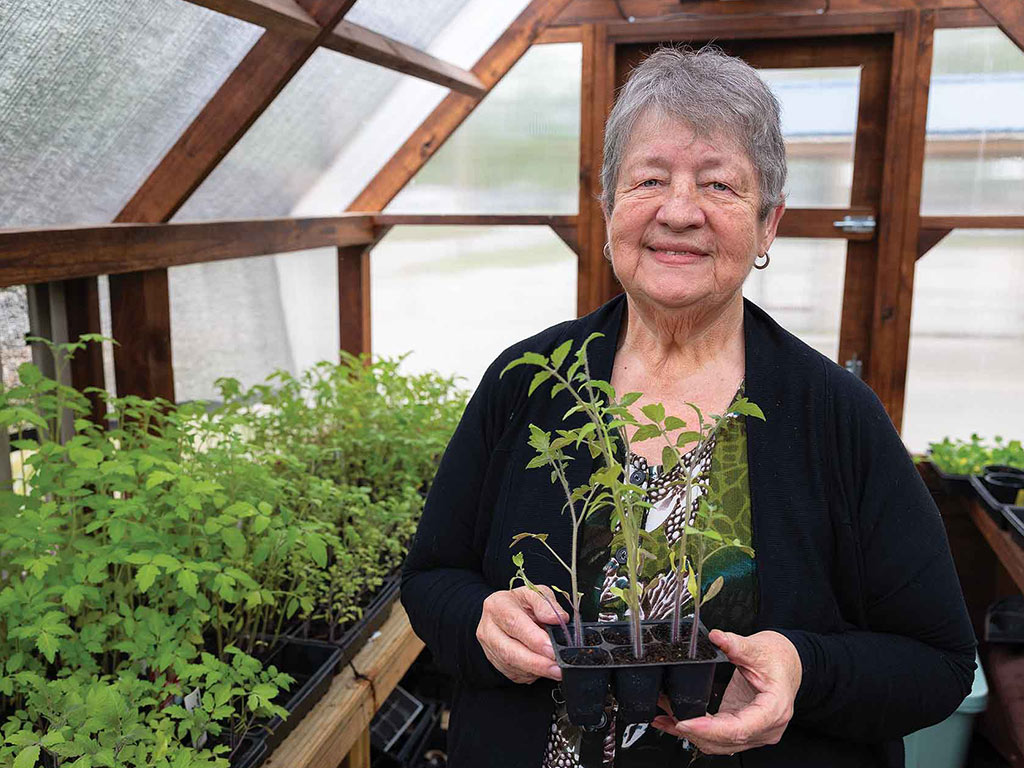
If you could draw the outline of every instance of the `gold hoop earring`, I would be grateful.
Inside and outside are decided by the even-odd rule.
[[[770,256],[768,251],[766,250],[763,255],[764,259],[764,263],[758,263],[757,259],[755,259],[754,266],[756,269],[761,270],[767,268],[770,262]]]
[[[605,258],[610,262],[612,258],[610,243],[606,242],[603,248],[603,253]]]

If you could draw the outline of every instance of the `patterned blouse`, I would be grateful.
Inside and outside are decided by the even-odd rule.
[[[714,441],[697,457],[693,448],[671,472],[665,473],[661,465],[650,466],[644,457],[629,455],[630,482],[646,488],[651,507],[647,512],[644,526],[647,531],[663,530],[670,545],[677,541],[685,524],[692,521],[701,497],[695,482],[689,512],[685,508],[684,472],[691,472],[695,481],[706,480],[708,500],[730,519],[733,530],[723,530],[724,522],[716,520],[716,529],[726,537],[751,546],[751,510],[747,471],[745,420],[733,418],[721,426]],[[616,764],[616,752],[629,750],[628,760],[619,760],[621,764],[661,766],[688,764],[688,743],[645,724],[616,724],[614,699],[609,695],[605,705],[609,723],[605,731],[590,735],[568,722],[559,688],[553,692],[556,704],[542,768],[610,768]],[[609,590],[625,572],[625,549],[610,551],[611,534],[607,516],[585,524],[580,553],[580,583],[584,596],[581,614],[585,621],[622,621],[628,616],[628,607]],[[735,548],[724,548],[707,559],[702,573],[705,586],[722,576],[724,580],[722,591],[702,608],[702,621],[706,626],[744,634],[750,633],[756,612],[756,561]],[[666,557],[649,583],[645,584],[641,604],[642,618],[659,619],[671,618],[676,577]],[[684,589],[684,615],[692,614],[691,597]]]

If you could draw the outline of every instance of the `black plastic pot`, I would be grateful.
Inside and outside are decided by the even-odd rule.
[[[1008,528],[1008,522],[1003,514],[1003,510],[1004,504],[998,501],[980,476],[972,475],[969,480],[983,507],[990,517],[1000,528],[1004,530]]]
[[[1024,489],[1024,473],[1004,472],[991,472],[983,476],[983,483],[995,499],[1002,504],[1014,504],[1019,491]]]
[[[1006,465],[986,465],[984,468],[984,474],[997,473],[1005,473],[1024,476],[1024,469],[1017,467]]]
[[[275,717],[258,725],[264,735],[268,751],[273,751],[296,726],[330,687],[331,680],[338,668],[338,661],[341,656],[341,650],[332,644],[309,640],[286,638],[280,646],[263,662],[265,667],[272,665],[296,679],[290,689],[279,696],[277,702],[289,712],[288,718]]]
[[[673,714],[680,720],[705,714],[711,690],[715,665],[728,659],[715,647],[713,658],[664,662],[638,662],[632,659],[632,646],[622,643],[629,626],[627,622],[584,623],[585,632],[601,631],[601,641],[584,647],[567,647],[554,626],[548,628],[562,675],[562,689],[570,722],[580,726],[599,726],[603,720],[605,699],[610,681],[618,705],[617,720],[626,723],[648,723],[661,712],[658,707],[659,694],[664,690],[672,702]],[[660,626],[665,633],[671,622],[646,620],[641,623],[647,633]],[[690,622],[684,622],[682,636],[688,641]],[[707,630],[701,625],[699,633],[707,645]],[[648,634],[647,642],[654,638]]]

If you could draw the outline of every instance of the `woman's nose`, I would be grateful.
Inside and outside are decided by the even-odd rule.
[[[657,213],[656,219],[658,223],[674,230],[684,230],[690,228],[703,226],[706,219],[704,211],[700,205],[695,190],[691,185],[679,186],[674,185],[669,191],[668,197],[664,200]]]

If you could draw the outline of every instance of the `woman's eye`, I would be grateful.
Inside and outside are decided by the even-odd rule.
[[[711,186],[717,191],[729,191],[730,187],[726,184],[722,182],[714,181]]]
[[[657,179],[648,179],[641,182],[639,186],[647,188],[651,188],[655,186],[659,183]]]

